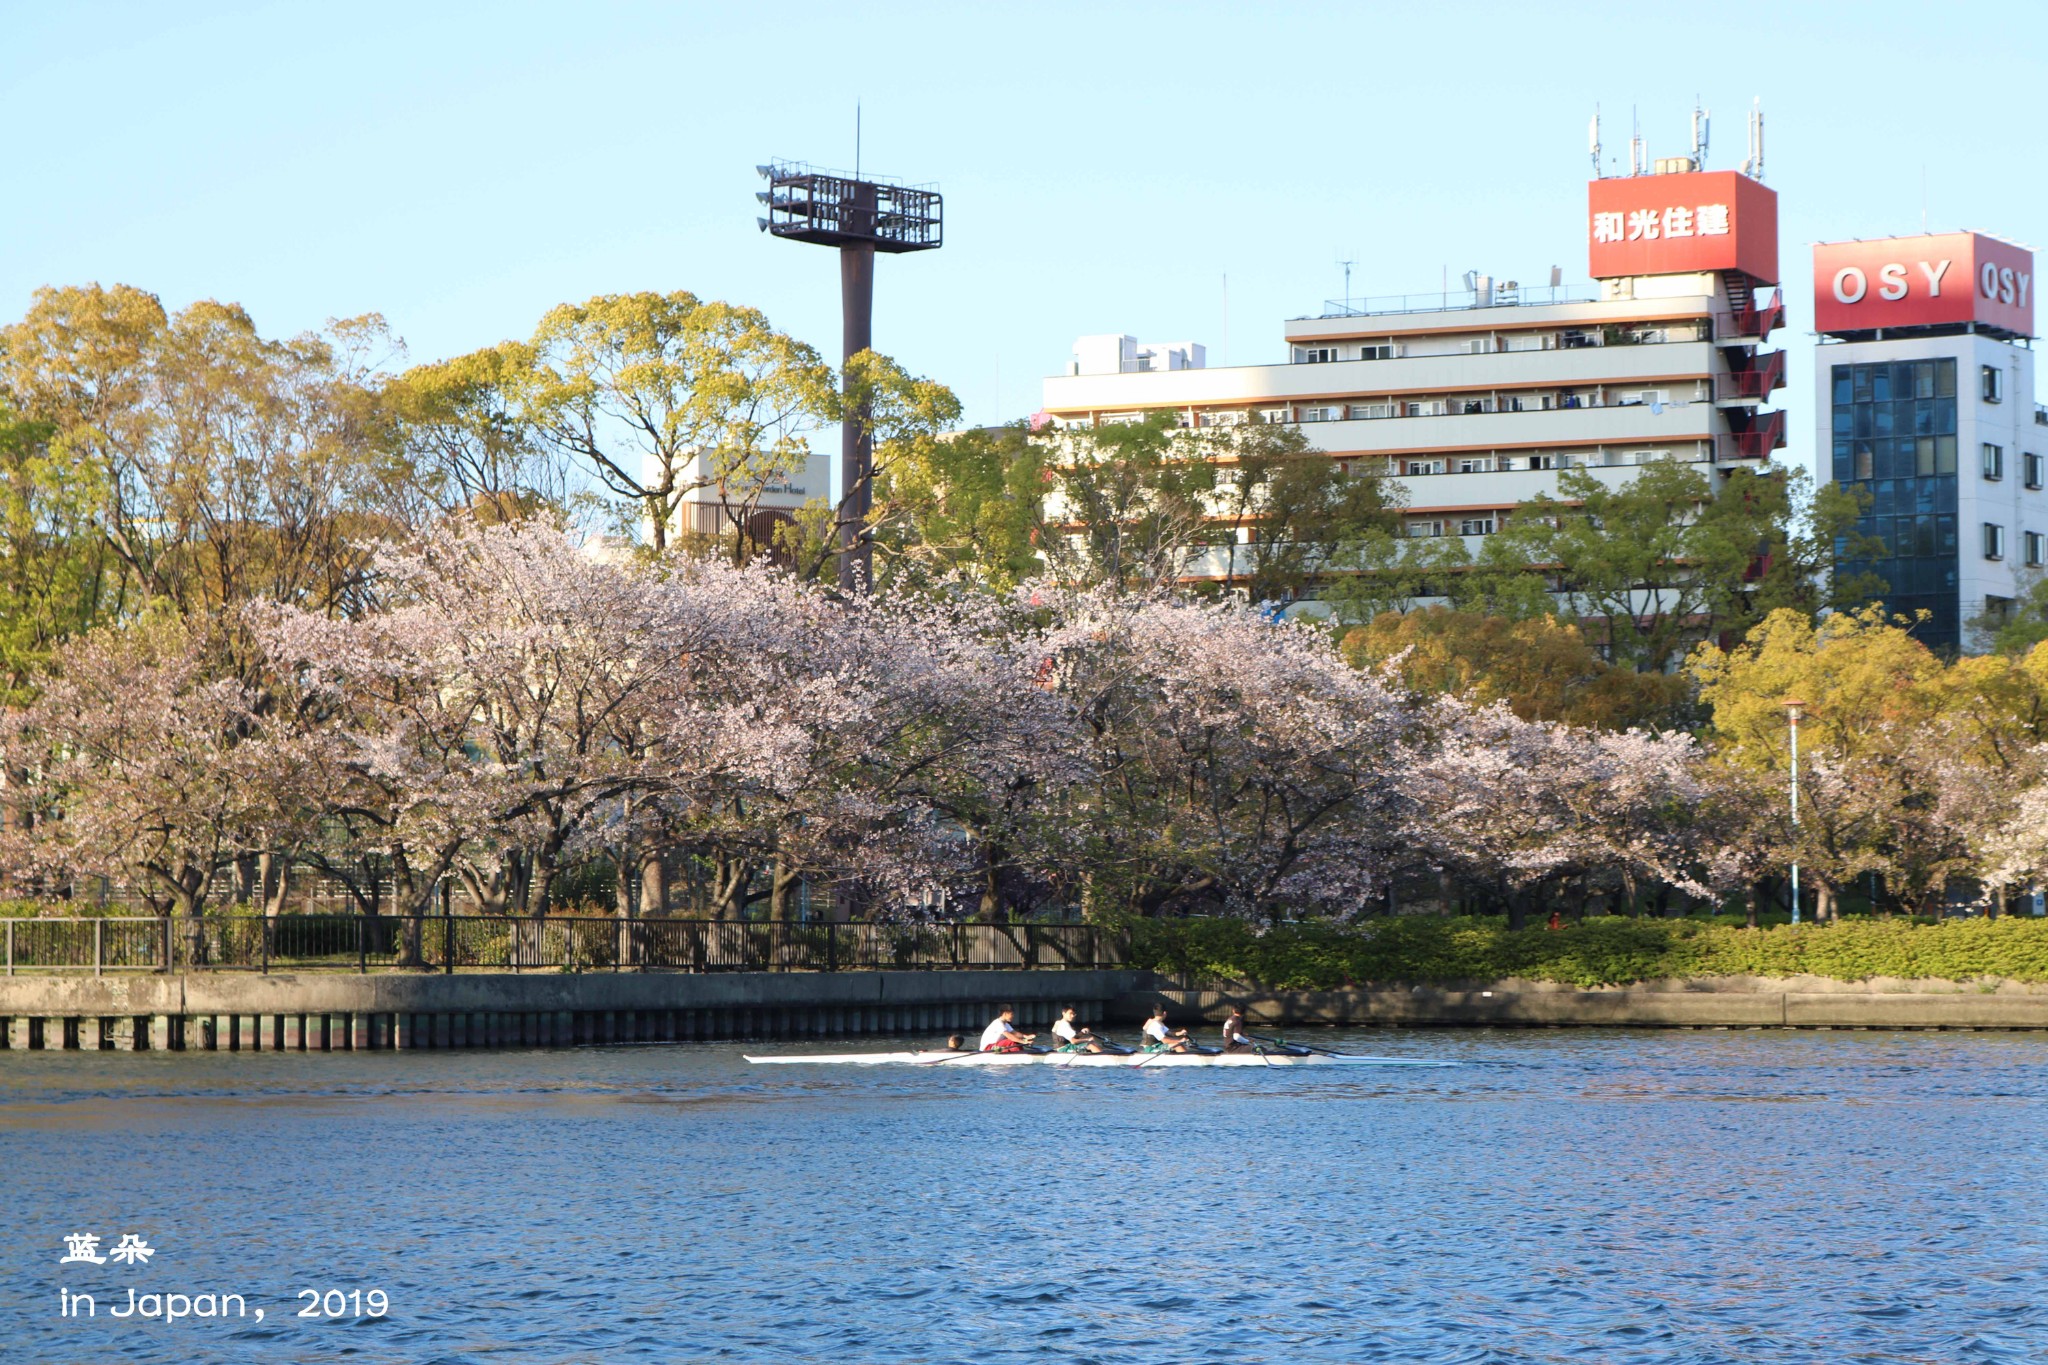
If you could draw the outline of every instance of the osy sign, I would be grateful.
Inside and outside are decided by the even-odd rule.
[[[2029,250],[1980,233],[1951,233],[1854,242],[1816,244],[1814,248],[1814,301],[1816,330],[1823,333],[1862,332],[1876,329],[1976,322],[2014,335],[2033,336],[2033,258]]]

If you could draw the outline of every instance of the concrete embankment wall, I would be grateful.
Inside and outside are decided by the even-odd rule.
[[[1252,1022],[1267,1025],[1730,1027],[1926,1029],[2048,1029],[2048,992],[1929,981],[1832,982],[1806,978],[1783,981],[1759,978],[1737,981],[1677,982],[1585,990],[1549,983],[1510,981],[1462,986],[1387,984],[1328,991],[1273,991],[1262,988],[1202,989],[1159,983],[1135,991],[1111,1005],[1112,1017],[1133,1016],[1163,1001],[1179,1023],[1220,1022],[1233,1004],[1244,1006]]]
[[[2048,989],[1931,982],[1742,979],[1582,990],[1550,983],[1510,981],[1460,986],[1386,984],[1331,991],[1198,988],[1136,971],[909,971],[824,973],[234,974],[23,975],[0,978],[0,1049],[322,1051],[588,1044],[750,1038],[793,1038],[978,1031],[1002,1002],[1015,1004],[1024,1028],[1047,1025],[1061,1005],[1075,1004],[1084,1022],[1131,1026],[1162,1002],[1184,1026],[1219,1021],[1233,1004],[1243,1005],[1258,1025],[1730,1027],[1925,1029],[2048,1029]]]
[[[999,1004],[1015,1004],[1024,1027],[1049,1023],[1060,1006],[1072,1003],[1085,1021],[1102,1022],[1109,1003],[1142,985],[1144,974],[1121,971],[912,971],[908,972],[670,974],[239,974],[214,972],[177,975],[19,976],[0,978],[0,1041],[9,1049],[320,1051],[500,1046],[541,1046],[734,1038],[786,1038],[981,1030]]]

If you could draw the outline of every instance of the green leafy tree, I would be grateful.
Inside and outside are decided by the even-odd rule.
[[[1161,413],[1137,422],[1063,428],[1047,435],[1044,497],[1038,508],[1037,544],[1049,572],[1068,586],[1103,585],[1119,593],[1174,584],[1189,570],[1197,550],[1216,539],[1209,526],[1209,499],[1217,484],[1217,470],[1186,433],[1176,432],[1170,414]]]
[[[524,352],[516,346],[497,346],[409,369],[389,382],[383,393],[414,483],[429,505],[440,512],[463,512],[486,524],[507,521],[566,506],[570,500],[566,462],[522,417],[516,405]]]
[[[768,487],[800,473],[809,454],[808,435],[838,410],[829,369],[810,346],[772,328],[761,311],[676,292],[597,296],[582,304],[559,305],[542,319],[529,343],[508,352],[523,372],[516,382],[520,415],[549,446],[584,467],[646,526],[655,551],[666,550],[683,496],[704,489],[715,491],[737,544]]]
[[[1234,547],[1221,558],[1220,590],[1245,592],[1252,602],[1279,603],[1298,599],[1339,572],[1354,571],[1369,542],[1389,541],[1398,530],[1402,490],[1377,477],[1353,474],[1327,454],[1313,448],[1297,427],[1261,423],[1203,430],[1189,443],[1216,467],[1211,532],[1222,530],[1224,543]]]
[[[1342,634],[1340,645],[1347,659],[1360,668],[1394,667],[1407,686],[1421,693],[1456,695],[1483,705],[1504,701],[1520,718],[1611,730],[1668,725],[1686,693],[1682,677],[1639,673],[1604,662],[1576,626],[1549,616],[1521,619],[1438,606],[1404,612],[1384,612]]]
[[[1734,471],[1717,491],[1699,465],[1658,460],[1626,484],[1611,486],[1589,469],[1563,471],[1557,497],[1542,495],[1525,502],[1485,546],[1478,564],[1495,575],[1532,580],[1544,570],[1555,574],[1563,615],[1581,621],[1617,661],[1642,670],[1665,671],[1701,636],[1744,631],[1775,609],[1791,608],[1811,613],[1844,597],[1855,600],[1866,584],[1827,583],[1836,537],[1850,533],[1858,509],[1854,497],[1831,484],[1816,491],[1803,471]]]
[[[956,574],[997,590],[1012,586],[1041,568],[1032,540],[1044,487],[1043,450],[1021,423],[998,428],[973,428],[909,441],[878,463],[874,524],[878,584],[921,584]]]
[[[119,613],[123,580],[119,565],[93,521],[105,494],[97,463],[53,442],[56,430],[51,424],[21,419],[0,403],[0,706],[13,707],[32,698],[61,641],[89,630],[104,617]]]

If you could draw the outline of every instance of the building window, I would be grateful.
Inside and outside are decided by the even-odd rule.
[[[2024,484],[2026,488],[2037,490],[2043,488],[2044,459],[2039,453],[2023,453]]]
[[[2004,476],[2003,447],[1985,442],[1982,446],[1982,461],[1983,477],[1988,480],[2001,480]]]
[[[1981,390],[1983,401],[1990,403],[2003,402],[2003,370],[1996,366],[1987,365],[1981,367]]]
[[[1493,534],[1495,529],[1494,517],[1463,518],[1460,523],[1460,534],[1464,536],[1481,536]]]
[[[1360,360],[1379,360],[1395,358],[1396,350],[1394,343],[1382,343],[1368,344],[1360,347]]]
[[[1241,411],[1218,411],[1201,414],[1201,424],[1205,427],[1230,427],[1243,424],[1247,415]]]
[[[1363,420],[1387,418],[1395,415],[1394,405],[1390,403],[1380,403],[1376,404],[1352,405],[1349,410],[1350,419]]]
[[[1445,400],[1431,400],[1405,403],[1405,415],[1411,417],[1447,415],[1447,404]]]
[[[1461,457],[1455,463],[1456,472],[1463,474],[1471,474],[1492,472],[1493,462],[1491,457]]]
[[[1292,410],[1286,407],[1261,410],[1259,414],[1260,420],[1269,424],[1286,424],[1293,421]]]
[[[1432,460],[1412,459],[1404,462],[1402,472],[1408,476],[1434,475],[1443,473],[1445,468],[1443,460]]]
[[[1332,347],[1318,347],[1314,348],[1296,348],[1297,363],[1327,363],[1337,359],[1337,350]]]
[[[1414,521],[1406,524],[1406,533],[1409,538],[1425,538],[1438,537],[1443,534],[1443,522],[1433,520],[1431,521]]]
[[[1534,470],[1555,470],[1570,467],[1570,457],[1553,454],[1542,454],[1529,457],[1529,469]]]
[[[2026,567],[2037,568],[2043,565],[2043,547],[2044,538],[2042,533],[2028,531],[2023,534],[2024,563]]]
[[[1300,418],[1301,422],[1316,422],[1340,420],[1342,414],[1340,409],[1333,407],[1308,407],[1301,410]]]
[[[1983,554],[1987,560],[2003,560],[2005,553],[2005,530],[2003,526],[1986,522],[1983,526]]]

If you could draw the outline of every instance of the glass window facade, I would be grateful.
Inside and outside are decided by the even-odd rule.
[[[1843,486],[1868,491],[1871,503],[1857,527],[1862,544],[1840,539],[1835,549],[1839,574],[1873,574],[1885,584],[1883,599],[1888,610],[1908,615],[1926,610],[1932,618],[1915,632],[1930,647],[1956,649],[1961,643],[1958,591],[1956,362],[1951,358],[1832,366],[1831,408],[1833,478]]]

